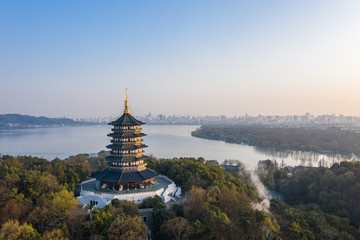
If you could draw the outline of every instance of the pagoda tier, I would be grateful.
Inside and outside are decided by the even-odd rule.
[[[114,141],[117,137],[118,138],[120,142],[121,140],[119,139],[125,139],[141,137],[146,136],[146,134],[142,133],[119,133],[113,132],[115,133],[111,133],[106,136],[113,137],[114,137]]]
[[[122,158],[121,161],[126,162],[137,161],[141,160],[145,160],[149,157],[145,156],[140,156],[142,157],[125,158]],[[112,161],[119,162],[120,162],[119,159],[121,158],[113,156],[111,157],[112,156],[106,158],[108,162],[108,163]],[[118,164],[120,163],[115,163]]]
[[[128,106],[127,95],[126,96],[124,114],[118,119],[108,124],[113,126],[112,131],[108,136],[112,137],[111,144],[106,147],[111,150],[110,152],[110,156],[106,157],[108,165],[108,169],[97,174],[96,177],[100,182],[102,188],[107,188],[120,190],[140,187],[141,188],[145,187],[153,182],[155,178],[158,174],[148,168],[147,170],[145,161],[147,158],[142,150],[148,146],[143,143],[142,137],[146,136],[140,127],[144,122],[136,120],[130,113]]]
[[[116,149],[117,150],[121,149],[122,150],[132,150],[145,148],[148,146],[143,144],[139,145],[124,145],[110,144],[112,145],[108,145],[107,148],[114,150]],[[126,151],[123,153],[127,153]]]
[[[147,180],[152,179],[157,173],[151,170],[147,169],[146,169],[142,171],[136,171],[128,173],[123,174],[123,171],[120,170],[120,171],[112,169],[107,169],[100,175],[99,173],[98,178],[98,180],[108,183],[121,183],[126,184],[131,182],[134,183],[140,183]]]
[[[145,124],[144,122],[136,120],[131,114],[130,116],[130,112],[127,105],[124,107],[128,109],[126,109],[124,110],[124,114],[118,119],[110,123],[109,124],[109,125],[118,126],[124,126],[122,127],[129,126],[139,126]],[[124,104],[127,104],[127,100],[126,98],[126,103]]]

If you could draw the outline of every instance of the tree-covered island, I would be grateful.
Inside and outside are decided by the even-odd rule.
[[[345,154],[355,154],[356,156],[360,156],[360,134],[343,130],[336,128],[323,129],[303,128],[290,128],[270,127],[259,125],[231,125],[216,124],[212,125],[204,125],[192,132],[192,136],[202,138],[225,141],[225,142],[232,143],[246,144],[252,146],[262,147],[266,148],[271,147],[280,150],[298,150],[303,151],[326,152]]]

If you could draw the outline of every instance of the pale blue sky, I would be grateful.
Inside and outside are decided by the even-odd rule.
[[[0,113],[17,113],[33,115],[80,117],[119,115],[123,108],[123,100],[127,86],[131,110],[134,115],[141,115],[149,112],[182,115],[249,115],[302,114],[309,112],[314,114],[339,113],[347,115],[360,115],[360,1],[212,1],[208,0],[198,1],[12,1],[0,1]]]

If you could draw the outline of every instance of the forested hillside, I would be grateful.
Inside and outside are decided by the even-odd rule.
[[[83,155],[79,155],[65,160],[56,159],[50,162],[44,159],[33,157],[20,157],[4,156],[0,166],[0,222],[1,226],[0,239],[6,239],[12,237],[26,239],[119,239],[119,237],[127,239],[145,239],[146,227],[139,216],[138,207],[134,203],[123,201],[116,201],[111,205],[99,210],[94,210],[92,220],[87,212],[77,207],[74,195],[76,191],[76,184],[82,181],[94,171],[103,169],[103,158],[90,159]],[[257,201],[255,189],[245,181],[244,176],[225,172],[220,167],[205,163],[203,159],[195,159],[189,158],[169,160],[159,160],[153,158],[149,159],[149,166],[175,180],[187,193],[183,206],[176,205],[171,209],[166,209],[158,198],[146,200],[141,207],[155,207],[154,216],[158,239],[247,239],[251,238],[264,239],[271,236],[276,237],[280,231],[275,219],[271,219],[265,212],[254,210],[251,206],[251,201]]]
[[[174,205],[170,208],[166,208],[159,197],[151,198],[139,205],[126,201],[116,201],[100,210],[94,208],[91,219],[89,212],[76,204],[77,183],[82,181],[96,171],[100,171],[106,167],[103,157],[90,157],[86,155],[77,155],[64,160],[56,159],[52,161],[34,157],[14,157],[5,155],[0,163],[0,239],[145,239],[148,230],[139,214],[139,208],[154,208],[153,216],[155,225],[155,234],[158,239],[359,239],[359,209],[358,183],[360,179],[360,163],[343,163],[335,165],[329,169],[323,168],[313,168],[290,176],[284,169],[274,167],[270,164],[259,164],[268,167],[259,169],[260,177],[269,187],[282,193],[285,197],[285,202],[272,199],[270,213],[255,209],[253,204],[259,201],[255,185],[251,185],[244,171],[234,171],[233,167],[225,171],[213,161],[206,162],[203,158],[157,159],[151,157],[148,161],[149,167],[173,179],[186,193],[182,205]]]

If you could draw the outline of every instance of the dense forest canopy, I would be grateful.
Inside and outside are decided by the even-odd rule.
[[[174,180],[186,193],[181,205],[174,204],[166,209],[160,197],[149,198],[139,205],[126,201],[113,200],[112,204],[100,209],[93,209],[91,219],[87,209],[77,205],[74,194],[77,190],[77,184],[106,166],[103,156],[94,158],[87,155],[77,155],[64,160],[57,159],[50,161],[41,158],[25,156],[14,157],[5,155],[0,163],[0,239],[145,239],[149,231],[139,214],[139,208],[152,208],[155,227],[155,234],[158,239],[359,239],[359,207],[358,184],[360,176],[360,163],[343,163],[335,165],[330,168],[314,168],[291,175],[271,162],[260,162],[258,171],[261,179],[268,187],[284,194],[286,203],[277,199],[272,199],[269,213],[254,208],[253,204],[259,201],[256,187],[251,184],[244,169],[229,168],[225,171],[214,161],[207,162],[202,158],[148,159],[148,166]]]
[[[209,139],[220,140],[231,143],[247,144],[262,147],[273,147],[279,150],[287,149],[304,151],[327,152],[331,152],[345,154],[354,154],[360,157],[360,134],[343,130],[336,128],[322,129],[300,128],[283,128],[277,127],[271,128],[266,126],[256,125],[231,125],[215,124],[213,125],[204,125],[192,133],[192,136]]]
[[[35,157],[20,156],[16,157],[5,155],[0,165],[0,221],[1,227],[0,238],[15,237],[26,234],[21,239],[119,239],[119,236],[128,239],[145,239],[146,227],[139,215],[138,207],[154,207],[154,219],[156,226],[156,233],[159,239],[241,239],[275,237],[279,234],[279,227],[275,220],[264,212],[252,209],[251,202],[257,200],[255,188],[246,182],[244,176],[235,173],[231,174],[222,170],[219,166],[208,164],[201,158],[197,159],[187,158],[168,160],[148,159],[149,166],[171,178],[187,192],[183,205],[174,205],[171,209],[166,209],[160,197],[156,197],[145,201],[139,206],[133,203],[125,201],[116,201],[100,210],[96,209],[92,212],[92,219],[89,214],[80,207],[76,207],[76,200],[74,196],[77,184],[85,179],[94,172],[102,169],[104,163],[102,157],[94,159],[84,155],[75,156],[63,161],[58,159],[51,161]]]
[[[290,236],[295,233],[289,233],[296,227],[298,230],[298,236],[306,234],[313,237],[307,239],[360,239],[360,162],[343,162],[333,164],[330,168],[320,167],[306,167],[290,172],[283,168],[279,168],[272,160],[259,161],[259,167],[258,174],[267,187],[280,193],[291,207],[279,200],[273,200],[271,206],[271,211],[279,223],[283,232]]]

